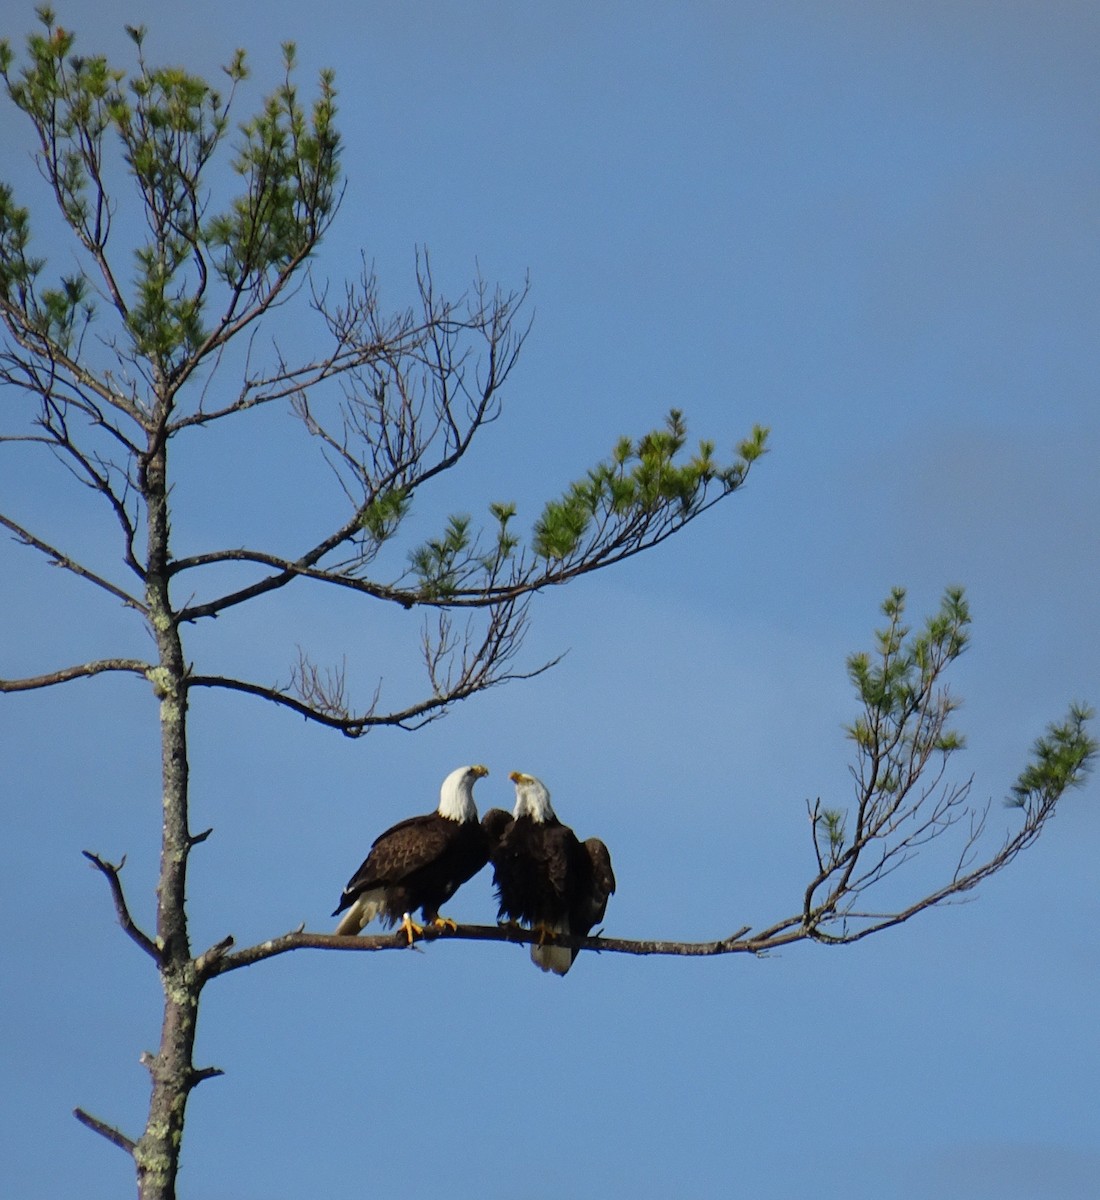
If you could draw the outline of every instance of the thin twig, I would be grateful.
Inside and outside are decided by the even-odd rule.
[[[125,862],[125,858],[116,865],[105,860],[93,853],[86,850],[81,852],[108,880],[120,925],[126,934],[159,965],[162,960],[161,952],[156,943],[135,924],[129,911],[119,878],[119,874]]]
[[[460,680],[446,693],[392,712],[381,714],[375,712],[373,706],[365,712],[337,716],[320,708],[302,701],[280,689],[223,676],[188,675],[183,681],[188,688],[202,687],[226,689],[252,695],[289,709],[307,719],[342,732],[348,737],[357,738],[372,728],[384,726],[415,730],[444,714],[452,705],[492,686],[515,680],[531,679],[549,670],[560,657],[529,671],[500,673],[487,680]]]

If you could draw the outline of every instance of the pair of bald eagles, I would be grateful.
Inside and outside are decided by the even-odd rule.
[[[576,958],[577,950],[552,944],[552,936],[560,932],[584,937],[602,920],[615,883],[607,847],[596,837],[582,843],[555,815],[546,786],[533,776],[512,772],[517,800],[512,814],[494,807],[479,821],[473,797],[474,782],[489,773],[487,767],[477,765],[457,768],[443,782],[438,810],[399,822],[376,839],[366,859],[345,887],[333,916],[344,914],[334,933],[354,936],[378,915],[386,925],[401,923],[411,944],[420,928],[409,915],[421,908],[425,923],[454,927],[454,923],[439,916],[439,907],[488,862],[492,862],[499,909],[498,919],[524,923],[540,933],[540,942],[531,946],[531,959],[542,969],[564,976]]]

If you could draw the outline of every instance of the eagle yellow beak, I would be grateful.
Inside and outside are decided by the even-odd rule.
[[[485,765],[479,764],[475,764],[470,769],[471,773],[478,778],[490,775],[489,769]]]
[[[517,771],[512,771],[509,776],[510,780],[517,784],[531,782],[532,777],[524,773]]]

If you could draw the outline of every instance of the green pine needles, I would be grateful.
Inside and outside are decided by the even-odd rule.
[[[1085,724],[1096,715],[1089,706],[1074,702],[1065,720],[1049,725],[1045,735],[1038,738],[1032,749],[1032,760],[1024,769],[1012,787],[1007,804],[1031,814],[1053,805],[1063,792],[1084,783],[1094,764],[1098,748],[1097,740],[1090,736]]]
[[[688,436],[682,412],[674,408],[668,415],[665,428],[651,431],[635,442],[629,438],[620,439],[608,460],[589,470],[585,478],[573,484],[559,500],[549,502],[535,524],[532,545],[537,557],[564,562],[575,556],[610,529],[617,529],[621,538],[638,540],[681,523],[742,485],[750,465],[766,452],[767,429],[757,426],[738,447],[736,460],[725,466],[714,461],[714,442],[701,441],[695,454],[685,460],[680,458]]]
[[[259,114],[241,126],[233,170],[245,186],[223,211],[210,213],[211,198],[204,181],[205,169],[229,132],[229,108],[236,86],[249,75],[243,51],[238,50],[224,70],[230,85],[226,99],[203,79],[177,67],[149,67],[142,54],[145,29],[126,27],[138,51],[138,69],[129,79],[100,56],[74,56],[75,35],[56,25],[53,11],[43,6],[36,11],[45,31],[27,37],[27,63],[15,74],[9,42],[0,40],[0,73],[10,98],[31,120],[39,134],[38,161],[66,221],[98,266],[110,301],[124,319],[135,356],[151,361],[162,379],[179,382],[205,353],[219,345],[244,304],[284,285],[292,268],[309,256],[335,214],[338,202],[340,140],[335,127],[335,91],[332,72],[321,71],[318,97],[307,114],[294,84],[295,47],[283,45],[285,79],[264,102]],[[45,262],[28,256],[28,212],[14,204],[9,187],[0,188],[0,286],[4,300],[20,307],[26,323],[69,352],[75,348],[75,332],[91,322],[93,310],[83,278],[63,278],[60,287],[35,289]],[[108,201],[103,185],[113,150],[123,157],[145,213],[148,235],[132,250],[135,268],[131,287],[117,277],[105,254],[117,205]],[[216,325],[207,324],[209,272],[213,271],[236,297]]]
[[[1032,758],[1012,788],[1007,804],[1023,812],[1024,819],[985,860],[977,852],[988,821],[989,805],[977,810],[967,806],[972,781],[955,784],[944,781],[948,760],[965,746],[963,736],[949,723],[960,705],[943,680],[946,672],[968,646],[970,611],[962,588],[947,588],[938,609],[917,633],[904,623],[906,592],[895,587],[882,605],[887,624],[876,632],[874,651],[853,653],[846,663],[862,711],[846,729],[857,750],[851,770],[856,792],[853,808],[825,807],[818,800],[809,809],[818,872],[806,890],[801,925],[808,935],[823,941],[853,941],[963,893],[1005,865],[1036,838],[1064,791],[1085,781],[1099,748],[1086,727],[1092,710],[1074,703],[1064,721],[1052,724],[1032,749]],[[888,913],[860,910],[858,897],[912,858],[920,847],[945,833],[965,818],[967,830],[950,882],[909,905]]]

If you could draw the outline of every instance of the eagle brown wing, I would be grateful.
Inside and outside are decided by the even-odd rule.
[[[345,887],[334,916],[346,909],[364,892],[382,889],[386,892],[386,915],[392,920],[400,919],[403,913],[422,906],[416,884],[422,882],[421,877],[444,858],[451,845],[462,830],[462,826],[434,812],[405,819],[384,832],[375,840],[367,857]]]
[[[594,926],[604,919],[609,896],[615,892],[616,883],[608,849],[599,838],[589,838],[582,844],[586,862],[581,883],[576,890],[570,916],[571,932],[586,936]]]
[[[544,845],[545,857],[545,869],[548,882],[553,891],[553,906],[560,911],[555,914],[556,919],[560,919],[567,909],[579,874],[583,869],[586,861],[584,849],[571,828],[561,823],[546,826],[547,832]]]

